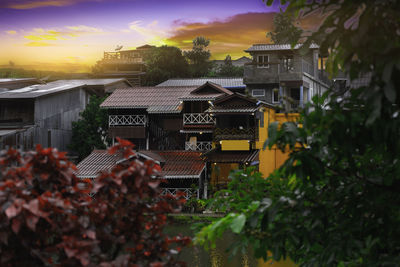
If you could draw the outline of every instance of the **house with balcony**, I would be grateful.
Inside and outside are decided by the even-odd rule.
[[[135,49],[114,51],[112,52],[104,52],[103,58],[97,62],[97,65],[101,71],[101,72],[94,75],[98,78],[126,78],[132,85],[136,86],[140,86],[142,78],[145,73],[146,68],[145,67],[144,56],[148,50],[154,47],[150,45],[143,45]]]
[[[312,44],[304,55],[300,50],[301,44],[296,45],[293,50],[289,44],[256,44],[244,51],[251,55],[253,59],[251,63],[246,63],[244,69],[244,82],[250,95],[258,99],[276,105],[284,105],[284,111],[296,111],[298,107],[303,107],[304,103],[310,101],[315,94],[321,95],[327,90],[331,83],[324,69],[325,64],[324,58],[319,52],[319,47]]]
[[[108,109],[109,115],[109,135],[113,140],[117,137],[125,138],[131,141],[136,145],[138,149],[155,150],[187,150],[206,151],[211,149],[212,134],[215,124],[215,119],[209,114],[205,112],[215,100],[233,93],[229,90],[211,82],[207,82],[201,86],[157,87],[148,87],[122,88],[118,89],[105,100],[101,105],[102,108]]]
[[[208,164],[211,171],[209,180],[210,184],[217,188],[222,188],[229,182],[228,178],[230,171],[252,165],[259,165],[259,147],[256,145],[259,140],[259,126],[264,124],[263,112],[267,109],[275,109],[272,105],[238,93],[234,93],[223,97],[214,101],[212,106],[205,112],[215,117],[216,122],[213,134],[213,149],[203,154],[203,158]]]

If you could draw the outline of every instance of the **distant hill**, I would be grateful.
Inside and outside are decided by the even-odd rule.
[[[62,79],[69,79],[86,78],[90,78],[91,74],[87,73],[69,73],[58,71],[51,71],[33,70],[29,70],[21,68],[15,68],[9,67],[7,68],[0,68],[0,78],[27,78],[25,77],[42,79],[48,81],[52,81]]]

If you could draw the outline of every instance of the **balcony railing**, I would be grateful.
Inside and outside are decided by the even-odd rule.
[[[280,66],[280,73],[306,73],[312,76],[314,76],[314,71],[312,65],[306,61],[302,59],[300,60],[296,60],[287,62],[281,61]]]
[[[187,200],[191,199],[193,197],[199,198],[199,191],[198,189],[186,188],[162,188],[161,195],[166,195],[170,194],[171,195],[176,196],[177,192],[179,191],[185,193],[185,194],[184,198]]]
[[[186,125],[194,125],[211,124],[215,124],[216,122],[215,118],[210,115],[211,114],[201,113],[185,113],[183,117],[183,124]]]
[[[147,121],[147,119],[145,115],[110,115],[109,118],[109,126],[145,126]]]
[[[258,138],[257,133],[257,131],[253,128],[242,129],[234,128],[216,128],[213,133],[214,139],[215,141],[226,140],[253,140]]]
[[[185,150],[194,151],[208,151],[212,149],[212,142],[200,142],[202,141],[194,143],[190,142],[185,142]]]

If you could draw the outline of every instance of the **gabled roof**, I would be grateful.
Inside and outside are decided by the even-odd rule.
[[[246,50],[243,51],[248,52],[267,51],[292,50],[291,45],[289,44],[255,44]],[[315,44],[311,44],[310,47],[310,49],[317,49],[320,47],[319,46]],[[302,45],[303,44],[298,44],[292,49],[299,49]]]
[[[225,88],[224,88],[217,84],[207,81],[206,83],[197,88],[192,91],[187,95],[179,98],[180,100],[195,101],[201,101],[214,100],[225,95],[230,95],[234,93],[229,90]]]
[[[243,78],[239,77],[231,77],[225,78],[221,77],[221,78],[217,77],[211,78],[184,78],[170,79],[156,86],[164,87],[167,86],[200,86],[207,82],[211,82],[219,85],[222,87],[230,89],[239,88],[245,88],[246,86],[243,82]]]
[[[182,108],[179,98],[187,95],[197,87],[136,87],[134,88],[116,89],[101,105],[102,108],[113,108],[120,109],[118,108],[135,109],[145,109],[150,113],[180,113]]]
[[[234,93],[227,89],[215,83],[208,81],[207,82],[199,87],[192,91],[191,90],[191,94],[198,94],[196,95],[203,94],[209,94],[207,93],[211,90],[210,89],[216,93],[223,93],[229,95],[233,94]]]

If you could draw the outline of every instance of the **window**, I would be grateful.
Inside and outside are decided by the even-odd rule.
[[[275,88],[274,87],[272,94],[272,103],[278,103],[279,101],[279,89]]]
[[[253,89],[252,92],[252,96],[256,97],[265,96],[265,90],[263,89]]]
[[[294,70],[293,57],[294,56],[287,56],[283,58],[283,69],[286,71],[290,71]]]
[[[258,55],[257,58],[257,64],[258,62],[257,66],[261,68],[269,68],[269,63],[268,65],[269,60],[269,56],[267,55]]]

